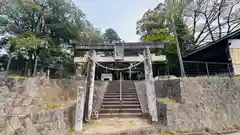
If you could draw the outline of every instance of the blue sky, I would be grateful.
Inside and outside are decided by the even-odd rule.
[[[73,0],[77,5],[86,15],[88,20],[92,23],[97,27],[101,28],[103,31],[108,28],[112,28],[116,30],[122,39],[126,41],[138,41],[139,37],[135,34],[136,32],[136,21],[140,19],[144,12],[151,8],[153,8],[158,4],[159,0]]]

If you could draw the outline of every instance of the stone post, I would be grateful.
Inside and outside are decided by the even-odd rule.
[[[77,68],[76,72],[77,80],[81,79],[79,80],[85,79],[84,83],[86,84],[80,84],[77,89],[77,102],[76,106],[75,121],[75,131],[80,132],[82,130],[84,117],[85,102],[87,86],[87,82],[85,78],[84,79],[83,69],[84,63],[79,63],[80,66]]]
[[[156,100],[155,87],[153,77],[152,65],[151,56],[149,48],[145,48],[147,49],[144,49],[144,60],[145,58],[144,62],[145,78],[145,83],[147,96],[148,104],[149,113],[151,117],[152,122],[158,122],[158,118],[157,109]]]
[[[84,110],[85,96],[86,90],[82,84],[78,87],[77,92],[77,102],[76,107],[75,122],[75,131],[81,132],[80,131],[82,130],[83,124]]]
[[[88,108],[88,114],[87,119],[88,121],[91,120],[92,111],[93,105],[93,98],[95,87],[95,72],[96,64],[94,60],[96,57],[96,51],[94,50],[91,51],[91,56],[93,60],[89,60],[91,63],[89,78],[87,80],[91,81],[89,83],[89,93],[88,97],[89,95]]]
[[[82,77],[84,76],[83,69],[85,64],[83,63],[78,63],[79,65],[77,68],[76,72],[76,76],[81,78]]]

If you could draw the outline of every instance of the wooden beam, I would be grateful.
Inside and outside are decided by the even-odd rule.
[[[139,62],[144,61],[144,56],[142,55],[137,56],[133,56],[123,57],[125,58],[121,61],[117,61],[113,58],[115,57],[102,57],[99,55],[98,55],[94,58],[96,58],[95,61],[98,62],[103,62],[107,63],[116,62]],[[153,62],[162,62],[166,61],[166,57],[165,55],[155,56],[155,54],[153,54],[151,58]],[[86,63],[87,61],[87,56],[83,57],[75,57],[74,60],[75,63]]]

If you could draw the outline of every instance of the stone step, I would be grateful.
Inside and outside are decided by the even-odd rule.
[[[135,90],[135,87],[127,87],[129,88],[125,88],[128,90]]]
[[[130,92],[123,92],[125,91],[121,92],[122,96],[123,95],[135,95],[138,94],[134,91]],[[117,92],[106,92],[105,95],[118,95],[121,93],[119,91],[115,91]]]
[[[120,98],[120,94],[106,94],[105,93],[104,98]],[[138,98],[138,95],[136,94],[122,94],[121,97],[131,97]]]
[[[137,94],[137,92],[135,91],[122,91],[121,93],[124,94]],[[109,91],[104,94],[120,94],[120,92],[121,91]]]
[[[106,109],[117,108],[140,108],[140,104],[104,104],[103,103],[102,108]]]
[[[105,118],[120,117],[127,117],[125,118],[132,117],[139,117],[146,116],[144,114],[140,113],[100,113],[99,116],[101,118]]]
[[[137,97],[122,97],[122,101],[139,101]],[[104,96],[103,102],[106,101],[119,101],[120,99],[121,98],[107,97],[105,98]]]
[[[139,108],[121,108],[107,109],[109,108],[106,109],[104,108],[100,110],[100,113],[142,113],[141,109]]]
[[[136,91],[122,91],[121,93],[124,94],[136,94]],[[112,94],[112,93],[116,94],[120,94],[120,92],[121,91],[110,91],[105,93],[106,94]]]
[[[103,104],[121,104],[119,103],[126,104],[140,104],[139,101],[121,101],[123,102],[117,101],[103,101],[102,105]]]

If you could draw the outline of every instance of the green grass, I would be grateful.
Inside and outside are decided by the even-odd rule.
[[[46,105],[48,106],[44,109],[48,110],[52,110],[62,107],[59,105],[54,104],[50,105]]]
[[[178,103],[174,100],[169,98],[157,98],[158,103],[159,102],[162,102],[166,104],[174,104]]]
[[[176,133],[172,131],[168,130],[161,130],[160,134],[161,132],[161,134],[172,135],[176,135]]]
[[[24,76],[14,75],[8,75],[7,78],[15,78],[13,79],[17,78],[15,79],[21,79],[26,78]]]

